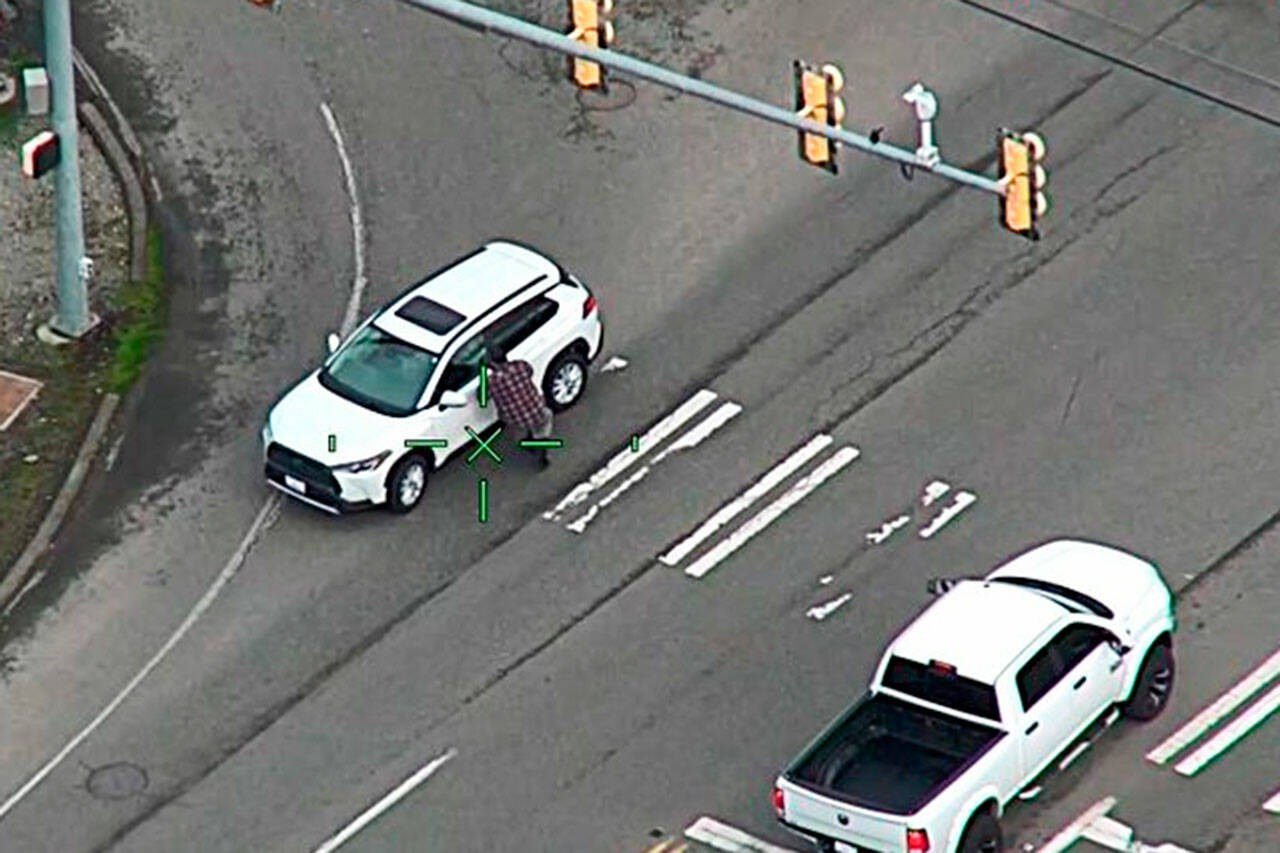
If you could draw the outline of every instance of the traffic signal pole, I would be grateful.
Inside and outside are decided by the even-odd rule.
[[[467,27],[486,33],[491,31],[547,49],[597,63],[608,68],[796,130],[824,137],[872,155],[931,172],[943,178],[997,195],[1005,195],[1004,186],[996,180],[949,165],[938,158],[935,149],[923,156],[917,151],[910,151],[835,127],[798,117],[791,111],[611,50],[588,46],[557,32],[459,0],[399,0],[404,3],[452,20]]]
[[[85,255],[78,155],[78,130],[73,65],[70,0],[44,0],[44,19],[46,39],[46,60],[50,79],[52,128],[59,140],[59,161],[55,169],[57,309],[54,318],[40,330],[42,338],[52,343],[78,338],[93,326],[87,304],[87,286],[93,265]]]

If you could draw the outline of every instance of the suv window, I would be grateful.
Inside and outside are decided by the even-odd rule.
[[[1068,671],[1063,667],[1052,641],[1038,651],[1019,671],[1016,677],[1017,686],[1024,710],[1030,710]]]
[[[531,336],[555,315],[559,306],[554,300],[544,296],[539,296],[513,310],[494,324],[491,334],[494,340],[499,343],[509,352]]]
[[[438,391],[448,390],[459,391],[473,379],[478,376],[479,366],[486,353],[484,334],[477,334],[459,348],[446,367]]]
[[[926,701],[969,714],[996,721],[1000,720],[996,694],[993,686],[955,674],[944,674],[924,664],[896,656],[891,657],[881,680],[883,686]]]

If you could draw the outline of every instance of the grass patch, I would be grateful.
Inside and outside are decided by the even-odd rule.
[[[157,226],[148,229],[146,253],[146,269],[142,281],[125,283],[114,298],[114,306],[118,312],[113,358],[108,377],[108,388],[117,393],[123,393],[135,382],[153,349],[163,336],[164,281],[162,237]]]

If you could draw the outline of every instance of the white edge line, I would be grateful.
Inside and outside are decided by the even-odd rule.
[[[1277,790],[1262,806],[1265,811],[1276,814],[1280,814],[1280,790]]]
[[[366,277],[364,252],[365,236],[361,209],[352,165],[347,153],[344,141],[333,111],[328,104],[321,102],[321,109],[330,133],[334,140],[344,173],[346,187],[349,198],[351,223],[353,233],[355,264],[354,283],[341,325],[341,335],[345,338],[354,328],[367,281]]]
[[[721,561],[734,552],[827,480],[856,459],[861,453],[855,446],[844,446],[781,496],[751,518],[686,569],[685,574],[698,579],[704,576]]]
[[[638,448],[634,453],[629,446],[622,449],[586,481],[579,483],[552,509],[543,513],[543,519],[554,522],[568,509],[584,501],[588,495],[604,485],[644,456],[655,446],[713,401],[717,395],[710,390],[702,389],[693,395],[675,410],[663,418],[646,432],[637,442]]]
[[[1205,744],[1174,767],[1175,771],[1186,776],[1193,775],[1264,721],[1280,707],[1280,684],[1278,684]]]
[[[1108,796],[1099,801],[1089,808],[1047,842],[1044,846],[1038,849],[1038,853],[1062,853],[1075,843],[1084,829],[1113,808],[1118,800],[1113,796]]]
[[[164,658],[209,607],[225,585],[241,567],[260,530],[268,523],[268,518],[279,509],[281,498],[273,493],[265,502],[238,547],[221,572],[177,629],[155,654],[97,716],[0,806],[0,820],[6,815],[83,741],[122,704],[138,685]]]
[[[315,853],[329,853],[339,847],[432,775],[442,766],[456,755],[456,749],[451,749],[434,759],[407,778],[398,786],[383,797],[335,835],[316,848]]]
[[[803,465],[833,441],[832,436],[821,434],[814,437],[776,465],[731,502],[719,510],[687,537],[658,558],[664,565],[675,566],[701,543]]]
[[[1257,692],[1280,671],[1280,650],[1277,650],[1251,672],[1242,678],[1229,690],[1147,754],[1146,758],[1154,763],[1162,764],[1203,735],[1210,728]]]

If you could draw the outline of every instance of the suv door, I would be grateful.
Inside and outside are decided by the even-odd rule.
[[[439,368],[440,376],[423,413],[422,438],[446,439],[448,447],[436,457],[442,460],[454,454],[471,440],[466,428],[470,427],[477,435],[497,421],[497,411],[491,399],[484,408],[479,405],[479,367],[486,354],[486,334],[482,331],[475,334],[455,350],[447,363]],[[459,391],[468,401],[465,406],[440,409],[440,397],[445,390]]]

